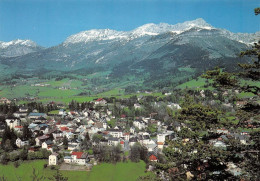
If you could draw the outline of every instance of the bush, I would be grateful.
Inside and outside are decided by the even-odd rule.
[[[5,164],[4,165],[8,164],[9,159],[9,155],[6,153],[4,153],[1,158],[0,160],[1,164]]]
[[[19,155],[20,154],[16,153],[12,152],[14,153],[10,153],[9,156],[10,161],[14,162],[15,161],[19,159]]]
[[[51,170],[55,170],[56,168],[53,164],[51,167]]]
[[[20,151],[19,156],[20,160],[27,160],[28,155],[28,151],[26,149],[22,149],[24,150]]]
[[[14,163],[14,167],[17,168],[20,166],[20,162],[19,161],[15,161]]]
[[[29,152],[28,155],[28,160],[32,160],[36,159],[36,154],[33,152]]]
[[[44,166],[43,164],[44,168],[47,168],[48,164],[44,164]]]

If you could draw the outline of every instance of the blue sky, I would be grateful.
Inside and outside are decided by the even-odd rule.
[[[210,24],[216,27],[227,29],[233,32],[245,32],[250,33],[260,31],[260,16],[255,16],[253,11],[255,7],[260,7],[260,0],[84,0],[0,0],[0,41],[10,41],[16,39],[30,39],[45,47],[57,45],[66,39],[70,35],[86,30],[93,29],[104,29],[106,28],[118,30],[130,30],[147,23],[158,23],[162,22],[172,24],[174,24],[198,18],[202,18]]]

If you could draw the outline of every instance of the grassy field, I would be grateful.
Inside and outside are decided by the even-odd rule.
[[[60,171],[63,175],[69,178],[69,181],[86,181],[84,180],[93,181],[134,181],[140,176],[152,173],[145,173],[145,162],[141,162],[137,163],[130,162],[126,163],[122,163],[112,164],[104,163],[93,167],[92,171],[89,172],[85,171]],[[7,181],[15,181],[19,178],[27,181],[32,180],[31,176],[34,167],[40,176],[50,177],[56,172],[48,168],[44,169],[43,165],[48,162],[45,160],[39,160],[35,161],[25,162],[17,168],[14,167],[12,163],[5,165],[0,165],[0,176],[5,176],[7,179]]]
[[[49,114],[59,114],[59,110],[54,110],[49,112],[47,113]]]
[[[206,79],[202,78],[198,78],[197,80],[194,79],[184,83],[176,87],[177,88],[183,89],[186,88],[202,88],[206,83]]]
[[[105,163],[94,167],[92,171],[85,178],[86,180],[91,181],[134,181],[141,175],[145,175],[144,170],[145,172],[145,164],[144,162],[136,163],[128,162],[130,163],[126,163],[110,164]],[[76,181],[82,179],[82,177],[78,175],[78,174],[74,172],[73,177]]]
[[[106,85],[102,86],[98,89],[96,89],[92,83],[86,79],[76,80],[78,79],[70,79],[66,78],[61,80],[55,81],[57,80],[53,79],[47,81],[36,79],[31,78],[27,80],[21,79],[23,80],[15,81],[18,83],[11,85],[0,85],[0,97],[5,97],[9,99],[17,98],[20,105],[27,102],[26,100],[18,100],[24,98],[36,98],[36,101],[46,103],[53,101],[59,103],[68,103],[74,100],[78,102],[87,102],[102,97],[107,97],[128,98],[134,95],[144,95],[162,96],[161,93],[156,93],[148,94],[144,93],[134,94],[125,94],[124,88],[129,83],[125,82],[114,87],[114,84],[110,86]],[[95,74],[91,74],[90,77],[94,77],[98,75]],[[79,95],[85,92],[86,96]],[[102,89],[107,91],[99,93]],[[98,90],[96,92],[92,90]],[[90,96],[87,96],[90,93]]]
[[[249,92],[242,92],[238,94],[238,97],[241,98],[249,98],[254,96],[254,94]]]
[[[70,95],[59,97],[49,97],[41,98],[37,101],[41,102],[46,103],[51,101],[63,103],[67,104],[73,100],[79,102],[79,103],[83,102],[87,102],[100,98],[110,97],[123,98],[130,98],[130,97],[135,95],[137,96],[144,95],[142,96],[147,96],[152,95],[150,96],[164,97],[161,92],[157,93],[153,93],[151,94],[147,93],[129,94],[124,94],[120,95],[116,94],[110,94],[106,92],[95,95],[88,97],[90,96],[76,96]],[[25,103],[24,101],[21,101],[20,104]]]
[[[103,96],[101,97],[108,96],[118,96],[124,94],[124,90],[120,89],[112,89],[112,90],[105,92],[97,94],[97,96]]]

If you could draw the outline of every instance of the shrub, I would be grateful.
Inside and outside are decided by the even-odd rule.
[[[56,168],[53,164],[51,167],[51,170],[55,170]]]
[[[14,163],[14,167],[17,168],[20,166],[20,162],[19,161],[15,161]]]
[[[19,154],[17,153],[10,153],[9,156],[10,161],[14,162],[15,161],[19,159]]]
[[[9,154],[5,153],[0,157],[1,159],[0,160],[1,164],[5,164],[4,165],[8,164],[9,158]]]
[[[33,152],[29,152],[28,155],[28,160],[32,160],[36,159],[36,154]]]
[[[43,164],[44,168],[47,168],[48,164],[44,164],[44,166]]]

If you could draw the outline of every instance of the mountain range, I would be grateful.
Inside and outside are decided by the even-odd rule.
[[[250,34],[246,33],[233,33],[225,29],[215,28],[200,18],[192,21],[188,21],[174,25],[170,25],[165,23],[155,24],[146,24],[131,31],[118,31],[107,29],[95,29],[81,32],[70,36],[63,42],[56,46],[45,48],[38,45],[30,40],[16,40],[9,42],[0,42],[0,62],[5,68],[10,70],[11,74],[20,73],[20,74],[45,72],[70,72],[84,74],[107,71],[109,73],[105,76],[115,79],[119,77],[135,76],[139,80],[146,82],[157,81],[173,78],[182,74],[180,68],[186,67],[191,68],[199,72],[215,66],[223,66],[232,67],[240,61],[247,61],[247,59],[238,58],[239,52],[249,48],[252,44],[260,39],[260,32]]]

